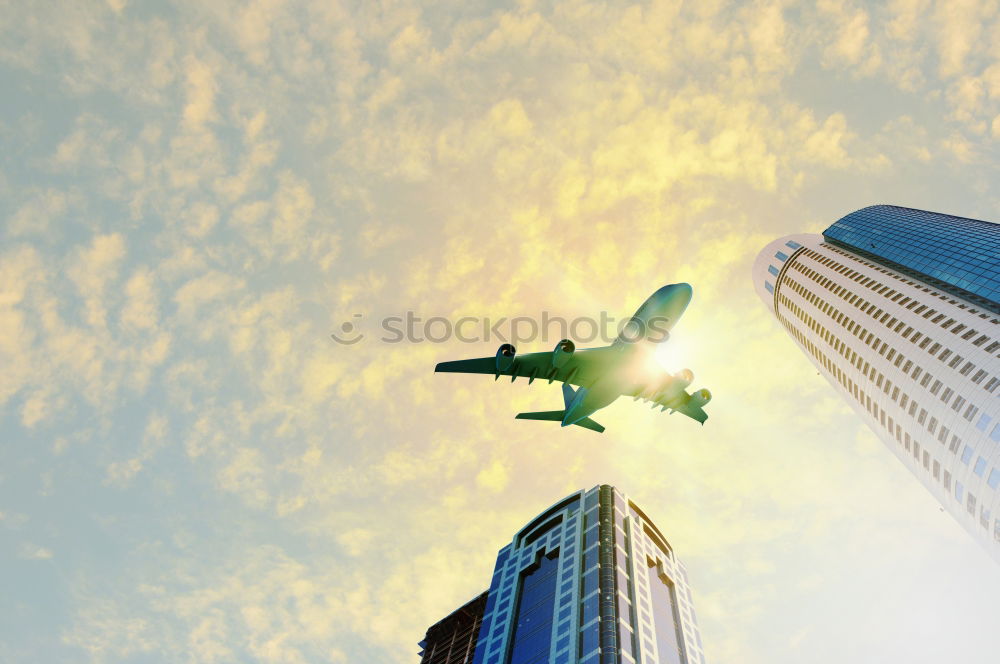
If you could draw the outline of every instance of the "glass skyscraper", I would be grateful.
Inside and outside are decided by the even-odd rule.
[[[473,663],[477,664],[703,664],[704,660],[685,570],[661,532],[629,498],[613,487],[605,485],[572,494],[547,509],[524,526],[498,554]]]
[[[899,207],[879,205],[852,212],[829,227],[822,235],[796,234],[773,241],[760,252],[753,267],[753,283],[760,298],[813,363],[881,439],[939,501],[1000,562],[1000,332],[1000,224]]]

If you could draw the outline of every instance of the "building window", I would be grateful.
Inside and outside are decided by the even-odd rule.
[[[666,664],[683,664],[684,660],[683,649],[683,642],[680,629],[680,618],[677,604],[674,584],[661,572],[658,563],[648,559],[647,576],[650,588],[653,610],[653,624],[656,636],[657,648],[660,655],[660,661]]]
[[[991,421],[991,417],[984,413],[980,417],[976,425],[978,429],[985,432],[988,426]]]
[[[987,463],[985,458],[979,456],[974,467],[974,473],[979,476],[983,478]]]
[[[548,555],[539,555],[538,560],[522,572],[518,602],[515,610],[514,629],[508,662],[547,661],[551,645],[558,567],[558,551]]]

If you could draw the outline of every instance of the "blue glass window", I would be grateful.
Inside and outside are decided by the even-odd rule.
[[[1000,442],[1000,423],[997,423],[994,427],[991,433],[990,437],[992,440]]]
[[[955,497],[958,502],[962,502],[963,492],[963,486],[961,482],[956,482],[955,489]]]
[[[986,459],[980,456],[977,460],[974,469],[974,473],[979,476],[982,477],[984,474],[987,463]]]
[[[866,255],[895,269],[914,274],[943,290],[984,305],[994,311],[1000,310],[1000,260],[1000,225],[984,221],[888,205],[876,205],[852,212],[830,226],[822,233],[826,239]]]
[[[769,292],[773,294],[774,290],[773,285],[769,282],[765,281],[765,289]]]
[[[971,447],[965,446],[961,457],[962,463],[968,465],[973,455],[973,451]]]
[[[595,650],[599,647],[599,623],[595,623],[581,630],[580,639],[580,654],[585,655]],[[521,664],[518,662],[516,663],[512,662],[512,664]]]
[[[788,255],[780,251],[778,251],[775,255],[776,258],[783,262],[787,260],[788,259]]]
[[[985,414],[982,414],[977,423],[977,428],[985,432],[988,426],[991,421],[991,417]]]
[[[585,597],[598,589],[598,573],[595,568],[584,575],[582,593],[581,591],[581,596]]]
[[[802,245],[794,241],[790,240],[786,242],[786,246],[792,249],[796,249],[800,247]]]
[[[581,604],[581,625],[585,625],[599,616],[599,596],[595,594],[583,600]]]
[[[774,266],[769,264],[768,268],[768,272],[775,276],[779,276],[779,270]]]
[[[553,613],[555,606],[556,574],[558,567],[558,557],[542,556],[536,565],[529,567],[522,575],[518,602],[515,614],[514,629],[508,664],[541,664],[548,663],[552,637]]]
[[[661,664],[683,664],[684,660],[682,656],[682,641],[679,628],[679,618],[674,588],[673,584],[667,579],[659,576],[658,567],[654,565],[647,568],[649,584],[652,598],[653,620],[660,660]]]
[[[992,468],[987,481],[990,488],[995,489],[1000,485],[1000,472],[996,468]]]

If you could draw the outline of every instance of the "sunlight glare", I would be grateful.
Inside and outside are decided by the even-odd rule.
[[[658,366],[672,374],[675,374],[683,369],[688,368],[692,362],[690,349],[686,343],[686,340],[682,336],[678,344],[678,336],[672,333],[669,339],[657,345],[653,354]]]

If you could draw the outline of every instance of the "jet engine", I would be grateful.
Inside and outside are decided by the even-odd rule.
[[[508,369],[513,365],[516,353],[516,349],[512,344],[506,343],[500,346],[496,354],[496,368],[498,373],[502,373]]]
[[[558,369],[562,367],[568,362],[575,350],[575,344],[569,339],[562,339],[556,346],[552,354],[552,366]]]
[[[688,403],[693,406],[697,407],[701,407],[707,404],[711,400],[712,396],[709,390],[704,388],[692,394]]]

